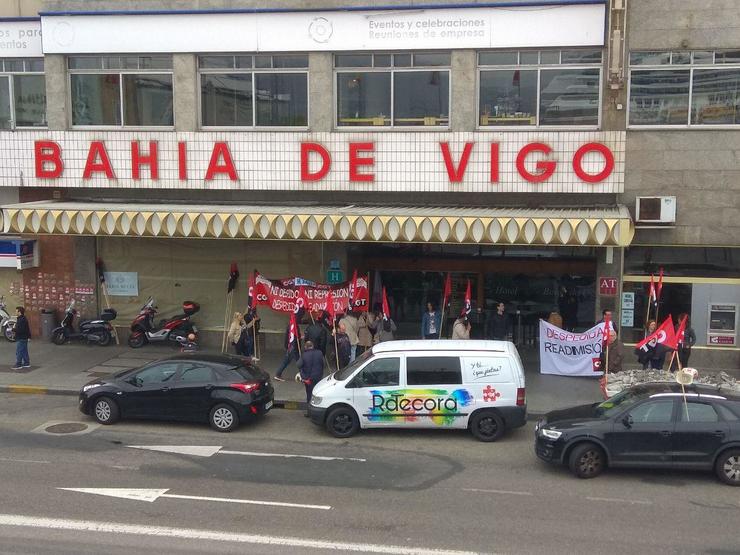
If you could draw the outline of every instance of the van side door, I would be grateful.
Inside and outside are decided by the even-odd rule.
[[[517,388],[521,386],[516,369],[515,362],[511,357],[504,353],[498,355],[482,353],[478,355],[469,354],[463,357],[463,379],[467,389],[474,398],[473,409],[485,407],[515,407],[517,402]]]
[[[392,426],[403,420],[402,415],[392,408],[399,403],[394,400],[400,395],[401,387],[401,368],[402,358],[398,356],[380,356],[370,360],[350,381],[346,387],[353,394],[353,405],[359,416],[361,427],[366,428]]]

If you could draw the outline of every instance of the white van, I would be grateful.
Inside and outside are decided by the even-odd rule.
[[[348,366],[323,379],[315,386],[309,408],[309,415],[315,424],[324,426],[335,437],[345,438],[355,434],[359,428],[380,428],[387,427],[468,429],[480,441],[495,441],[508,429],[524,425],[526,420],[525,381],[522,364],[515,346],[511,342],[474,340],[411,340],[379,343]]]

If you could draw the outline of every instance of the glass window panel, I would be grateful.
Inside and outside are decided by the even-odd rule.
[[[722,63],[740,63],[740,50],[735,50],[731,51],[717,51],[715,54],[715,63],[719,64]]]
[[[370,362],[356,375],[348,386],[352,388],[372,387],[395,386],[399,385],[400,358],[381,358]]]
[[[395,72],[394,77],[394,125],[405,126],[443,126],[449,124],[449,71],[421,71],[419,72]]]
[[[633,423],[637,424],[648,423],[667,423],[671,422],[672,418],[674,403],[673,399],[663,399],[665,400],[648,401],[629,411],[629,415],[632,417]]]
[[[44,58],[33,58],[26,61],[26,65],[27,71],[34,72],[44,72]]]
[[[9,85],[9,76],[0,76],[0,129],[9,129],[12,127]]]
[[[542,70],[540,77],[540,104],[539,117],[540,125],[598,125],[599,95],[600,89],[599,82],[600,70],[595,69],[574,69]]]
[[[414,385],[461,384],[462,380],[459,357],[449,357],[445,356],[425,357],[410,356],[406,358],[407,374],[407,381],[408,385]]]
[[[201,74],[201,100],[202,126],[253,126],[252,87],[252,75],[248,73],[238,73],[236,74]]]
[[[561,54],[561,63],[566,64],[589,64],[600,63],[602,55],[601,50],[563,50]]]
[[[254,57],[254,63],[256,68],[272,68],[272,56],[266,55],[259,55]]]
[[[414,66],[449,66],[451,62],[451,57],[450,53],[425,53],[421,54],[414,54],[413,60]]]
[[[539,62],[539,52],[535,51],[524,51],[520,53],[520,65],[537,65]]]
[[[235,56],[235,68],[245,69],[252,68],[253,64],[253,56]]]
[[[740,69],[723,70],[717,69],[697,70],[693,74],[693,85],[691,115],[691,124],[740,124]]]
[[[510,70],[482,71],[480,78],[480,124],[497,126],[506,125],[536,125],[537,89],[537,70],[531,70]]]
[[[372,67],[373,63],[373,59],[371,54],[364,55],[358,54],[339,54],[335,56],[335,67]]]
[[[540,54],[540,63],[544,65],[555,65],[560,63],[560,51],[542,51]]]
[[[307,76],[303,73],[289,74],[271,73],[273,74],[259,73],[255,75],[256,119],[256,126],[307,126]]]
[[[135,56],[121,56],[121,69],[139,69],[139,57]]]
[[[41,127],[47,125],[46,116],[46,100],[45,79],[43,75],[15,75],[14,80],[15,126],[19,127]]]
[[[694,51],[693,54],[693,62],[696,64],[713,64],[714,60],[714,51]]]
[[[198,60],[200,68],[208,69],[215,68],[223,68],[230,69],[234,67],[234,56],[199,56]]]
[[[308,55],[287,55],[285,56],[273,56],[273,68],[308,68]]]
[[[100,57],[92,56],[73,56],[68,59],[68,63],[69,69],[100,69],[102,61]]]
[[[691,422],[692,423],[709,423],[718,422],[719,418],[711,404],[689,401],[681,407],[680,420],[683,423]],[[689,429],[689,425],[681,428],[684,429]]]
[[[640,70],[631,72],[629,124],[634,125],[686,125],[688,117],[689,70],[677,70]]]
[[[394,54],[394,63],[395,67],[411,67],[411,54]]]
[[[159,55],[155,56],[142,56],[139,60],[139,69],[172,69],[172,57],[168,55]]]
[[[687,51],[682,52],[673,52],[672,54],[671,63],[675,65],[690,64],[691,62],[691,52]]]
[[[630,65],[666,65],[670,63],[670,52],[654,51],[650,52],[630,52]]]
[[[120,76],[116,74],[72,74],[70,78],[71,90],[71,98],[72,120],[73,125],[121,125],[120,88]]]
[[[337,73],[337,89],[338,111],[337,122],[339,126],[385,126],[390,125],[391,109],[391,72],[368,72],[364,73]]]
[[[496,51],[494,52],[482,52],[479,56],[479,65],[518,65],[518,51]]]
[[[102,58],[102,65],[103,69],[121,69],[120,57],[116,56],[107,56]]]
[[[172,75],[145,74],[139,75],[124,75],[124,125],[131,126],[173,126],[173,110]]]
[[[6,72],[23,72],[24,68],[23,59],[4,59],[4,67]]]
[[[391,67],[392,63],[392,56],[389,54],[374,54],[374,67]]]

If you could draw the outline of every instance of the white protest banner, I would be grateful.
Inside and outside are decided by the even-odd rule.
[[[600,368],[599,359],[602,350],[603,330],[603,324],[599,324],[584,332],[569,332],[561,329],[540,319],[540,374],[551,374],[567,376],[601,376],[602,372]]]

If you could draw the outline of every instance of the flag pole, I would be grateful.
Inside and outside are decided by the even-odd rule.
[[[609,368],[608,364],[609,362],[609,341],[607,338],[606,348],[605,346],[606,351],[605,356],[605,366],[604,370],[605,384],[605,389],[608,385]]]
[[[336,363],[337,371],[339,371],[339,358],[338,347],[336,331],[336,315],[332,324],[335,347],[335,359]]]
[[[444,305],[443,305],[441,313],[439,335],[439,339],[441,339],[443,329],[444,317]]]

